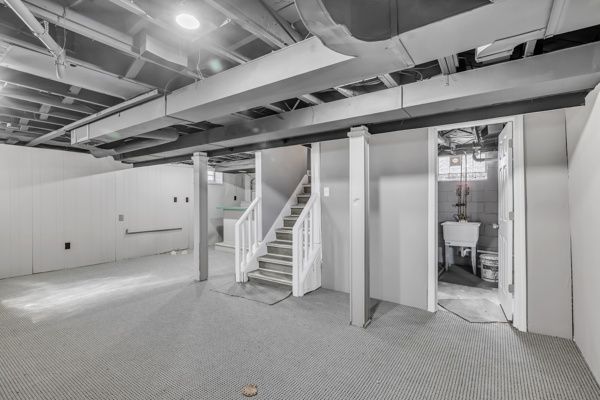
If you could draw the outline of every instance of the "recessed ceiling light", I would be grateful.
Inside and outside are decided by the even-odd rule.
[[[182,27],[189,30],[195,30],[199,28],[200,27],[200,23],[198,19],[192,15],[187,13],[181,13],[176,16],[176,22]]]

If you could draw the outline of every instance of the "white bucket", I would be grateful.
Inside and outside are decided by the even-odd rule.
[[[481,273],[481,277],[484,281],[496,283],[498,282],[498,256],[493,254],[480,254]]]

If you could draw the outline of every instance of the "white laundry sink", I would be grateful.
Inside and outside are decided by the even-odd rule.
[[[482,223],[476,222],[463,222],[447,221],[442,223],[443,231],[443,238],[448,246],[475,247],[477,243],[479,235],[479,228]]]

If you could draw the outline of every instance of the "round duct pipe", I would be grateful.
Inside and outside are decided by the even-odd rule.
[[[309,31],[320,39],[327,47],[342,54],[359,57],[379,57],[391,55],[402,61],[408,67],[415,65],[400,39],[401,34],[491,3],[490,0],[390,0],[295,0],[296,6],[303,22]]]

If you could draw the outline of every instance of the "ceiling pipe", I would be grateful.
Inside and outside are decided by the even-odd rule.
[[[64,49],[56,43],[49,33],[47,23],[43,26],[34,16],[24,3],[20,0],[5,0],[5,2],[24,23],[39,40],[43,43],[53,56],[55,58],[56,72],[57,77],[60,81],[63,79],[66,69],[66,53]]]

